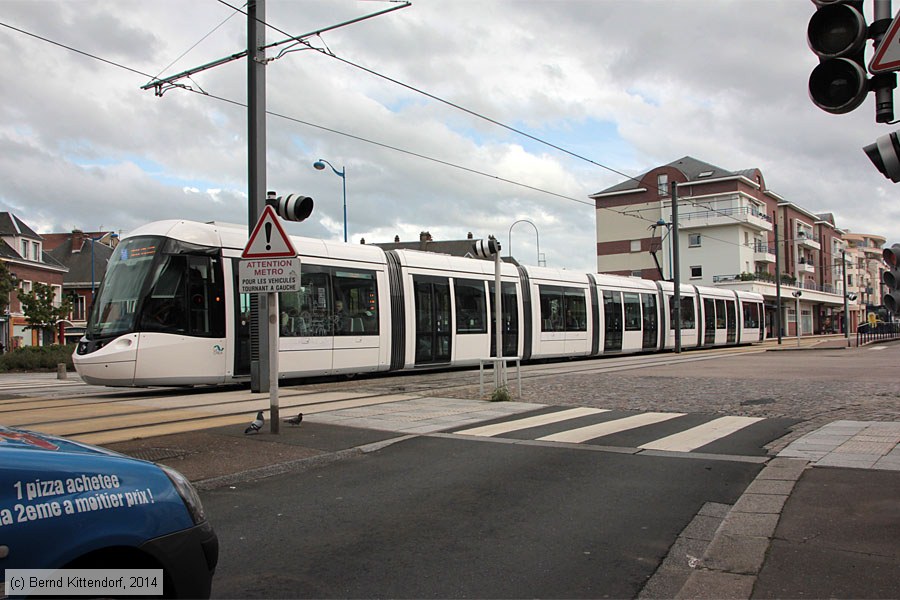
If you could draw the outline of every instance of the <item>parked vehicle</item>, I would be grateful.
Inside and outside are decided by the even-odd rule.
[[[197,493],[185,477],[173,469],[60,437],[0,426],[0,580],[6,582],[7,569],[162,569],[164,597],[173,598],[205,598],[210,596],[212,579],[218,558],[218,540],[205,514]],[[6,594],[14,594],[7,581]]]

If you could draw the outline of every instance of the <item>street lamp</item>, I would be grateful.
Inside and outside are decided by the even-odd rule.
[[[348,242],[347,221],[346,187],[346,179],[345,175],[346,171],[345,165],[340,172],[328,161],[320,158],[320,159],[313,163],[313,167],[318,170],[324,170],[326,165],[329,166],[336,175],[342,178],[343,196],[343,209],[344,231],[344,242]]]

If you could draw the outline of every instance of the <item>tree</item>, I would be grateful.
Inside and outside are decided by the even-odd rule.
[[[15,289],[16,285],[12,275],[9,271],[6,263],[0,261],[0,314],[5,314],[10,302],[10,293]]]
[[[30,292],[19,292],[18,296],[27,322],[26,329],[35,329],[48,332],[51,336],[55,335],[55,329],[58,321],[66,318],[71,311],[72,306],[69,298],[63,297],[60,306],[54,306],[55,295],[52,286],[35,281]]]

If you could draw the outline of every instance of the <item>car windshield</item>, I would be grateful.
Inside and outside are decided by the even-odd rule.
[[[137,237],[124,240],[118,245],[111,258],[91,313],[91,318],[86,331],[88,338],[105,337],[124,334],[134,329],[137,306],[141,293],[161,244],[163,238],[149,237]]]

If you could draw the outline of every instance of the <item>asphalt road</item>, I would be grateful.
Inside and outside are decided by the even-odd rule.
[[[643,456],[591,451],[563,446],[481,442],[449,437],[417,437],[371,453],[322,467],[204,492],[203,500],[220,537],[221,550],[213,597],[374,598],[516,597],[571,598],[634,597],[659,565],[678,535],[707,501],[732,505],[761,468],[761,464],[700,458]]]

